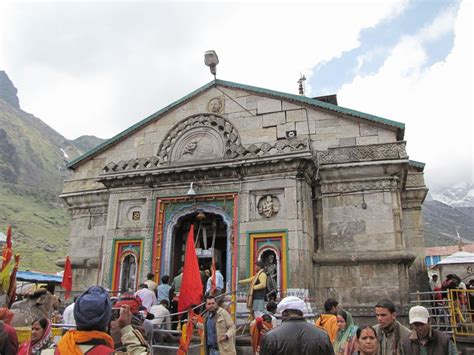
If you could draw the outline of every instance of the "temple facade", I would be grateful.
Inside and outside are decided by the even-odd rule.
[[[114,291],[133,289],[152,271],[157,280],[164,275],[175,276],[182,267],[186,237],[192,224],[195,228],[196,246],[200,264],[207,268],[213,255],[220,265],[228,290],[237,290],[237,280],[253,275],[255,261],[264,260],[281,297],[297,288],[320,304],[330,296],[344,304],[358,306],[370,305],[382,298],[389,298],[400,304],[408,304],[409,291],[416,291],[425,280],[423,224],[421,206],[427,192],[423,177],[424,164],[409,160],[404,139],[404,124],[339,106],[335,96],[309,98],[221,80],[214,80],[141,121],[70,163],[74,176],[65,182],[62,196],[72,215],[70,246],[75,290],[94,284],[100,284]]]

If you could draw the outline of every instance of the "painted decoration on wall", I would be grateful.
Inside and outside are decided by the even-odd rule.
[[[255,272],[255,265],[256,261],[263,261],[268,278],[269,286],[270,290],[274,289],[268,296],[269,300],[274,300],[284,294],[287,288],[287,277],[288,273],[287,254],[287,234],[283,231],[277,231],[275,232],[261,232],[249,233],[249,269],[252,276]]]
[[[137,289],[139,280],[142,258],[142,252],[143,240],[114,240],[114,249],[113,253],[114,257],[112,265],[112,283],[111,288],[113,291],[124,292],[134,291]]]

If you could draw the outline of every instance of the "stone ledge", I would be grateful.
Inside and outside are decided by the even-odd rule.
[[[91,269],[98,268],[99,264],[99,258],[97,257],[72,257],[70,258],[71,262],[71,265],[73,269]],[[60,267],[64,267],[66,259],[60,259],[55,262],[56,266]]]
[[[340,252],[331,252],[315,253],[313,256],[313,264],[323,266],[335,266],[347,265],[370,264],[393,263],[408,264],[412,264],[416,257],[415,254],[403,251],[374,251],[372,252],[363,252],[345,255]]]

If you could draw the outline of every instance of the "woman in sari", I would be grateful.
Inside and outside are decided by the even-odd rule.
[[[31,329],[31,339],[22,345],[18,351],[18,355],[39,355],[43,349],[47,349],[52,347],[54,345],[51,340],[51,321],[46,318],[41,318],[33,321]]]
[[[340,310],[337,315],[337,324],[339,329],[334,342],[333,346],[335,355],[351,355],[357,353],[357,340],[356,338],[357,326],[354,324],[352,316],[348,311]]]

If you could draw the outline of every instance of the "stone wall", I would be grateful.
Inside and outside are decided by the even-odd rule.
[[[319,304],[329,297],[336,297],[343,304],[371,305],[384,296],[404,305],[407,301],[408,289],[419,283],[423,269],[423,257],[420,253],[423,237],[420,209],[426,190],[417,170],[410,170],[404,142],[397,141],[397,128],[311,106],[255,94],[240,90],[220,87],[209,89],[166,112],[162,116],[113,143],[105,150],[78,165],[72,178],[66,181],[62,197],[66,200],[72,212],[71,253],[78,261],[74,264],[82,269],[76,278],[90,282],[101,269],[100,282],[109,288],[113,246],[116,239],[140,239],[144,241],[143,263],[140,280],[151,268],[154,209],[158,196],[186,196],[190,182],[196,182],[199,196],[225,192],[239,193],[239,234],[238,238],[239,278],[248,277],[248,233],[280,230],[287,232],[289,265],[288,287],[309,289]],[[211,144],[194,156],[194,147],[187,147],[185,138],[195,133],[197,138],[225,146],[224,154],[216,155]],[[265,217],[258,209],[260,201],[267,196],[279,204],[278,212]],[[130,209],[143,211],[140,221],[130,220]]]

